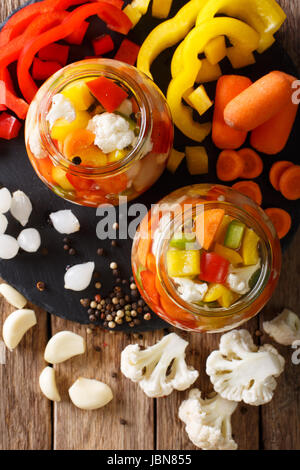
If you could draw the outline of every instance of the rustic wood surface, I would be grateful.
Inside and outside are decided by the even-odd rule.
[[[28,333],[15,352],[7,352],[0,342],[0,372],[1,394],[0,421],[0,449],[176,449],[189,450],[195,448],[188,439],[183,426],[177,417],[178,406],[187,393],[174,393],[167,398],[156,400],[148,399],[137,386],[122,376],[119,369],[120,352],[130,342],[134,341],[144,345],[152,344],[162,336],[163,332],[147,333],[141,339],[95,330],[88,332],[87,328],[53,317],[35,307],[39,323]],[[286,360],[285,373],[280,377],[274,400],[262,407],[239,406],[233,417],[233,432],[240,449],[265,449],[269,450],[288,449],[300,449],[300,393],[299,366],[291,364],[292,348],[276,346]],[[61,404],[51,404],[39,391],[38,376],[44,366],[43,351],[48,338],[54,333],[66,329],[83,335],[87,341],[87,353],[57,366],[58,384],[63,391]],[[299,282],[300,266],[300,229],[293,242],[284,255],[281,278],[275,294],[262,313],[246,325],[251,332],[262,329],[262,321],[271,317],[284,306],[299,312],[300,298]],[[110,385],[116,398],[106,407],[98,411],[85,412],[75,408],[68,399],[67,389],[79,375],[102,380]],[[183,334],[190,342],[188,361],[200,371],[200,377],[196,384],[205,392],[212,390],[205,372],[205,361],[208,354],[218,346],[219,335]],[[300,17],[300,2],[296,0],[280,0],[288,18],[279,36],[300,70],[299,48],[300,36],[297,28]],[[12,10],[25,2],[21,0],[2,0],[0,4],[0,19],[4,19]],[[0,327],[13,308],[0,298]],[[256,341],[271,342],[269,337],[263,336]],[[121,425],[121,419],[127,422]]]

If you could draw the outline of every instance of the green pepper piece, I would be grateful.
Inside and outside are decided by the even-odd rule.
[[[248,284],[249,288],[253,289],[257,282],[260,276],[261,272],[261,268],[254,272],[249,280]]]
[[[186,234],[183,232],[176,232],[170,242],[170,246],[177,249],[181,250],[185,250],[187,245],[195,243],[196,237],[194,233],[190,233]]]
[[[237,220],[232,220],[229,225],[226,233],[225,238],[224,245],[229,248],[233,249],[237,249],[240,247],[243,236],[245,229],[245,224]]]
[[[60,197],[68,199],[73,200],[76,198],[75,192],[74,191],[70,191],[62,189],[60,186],[53,186],[52,191],[57,195]]]

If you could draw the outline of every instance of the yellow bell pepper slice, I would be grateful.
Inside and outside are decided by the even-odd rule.
[[[214,252],[218,254],[229,261],[232,265],[236,265],[241,264],[243,263],[243,259],[241,255],[239,253],[232,249],[226,247],[218,243],[216,243],[214,248]]]
[[[84,111],[88,109],[95,101],[94,97],[91,94],[85,80],[78,80],[68,85],[63,89],[61,93],[65,98],[69,99],[77,111]]]
[[[204,53],[209,62],[213,65],[215,65],[225,58],[226,56],[226,47],[225,40],[224,36],[220,36],[211,40],[206,46],[204,50]]]
[[[236,69],[246,67],[246,66],[254,64],[256,62],[253,53],[247,49],[235,46],[227,48],[227,56],[229,60],[231,63],[232,67]]]
[[[153,0],[152,9],[152,16],[158,18],[167,18],[169,15],[173,0]]]
[[[187,163],[188,169],[190,174],[193,175],[208,174],[208,156],[205,147],[201,146],[195,146],[193,147],[186,147],[185,150],[187,159]]]
[[[198,112],[200,116],[204,114],[213,104],[206,92],[206,91],[203,85],[198,86],[195,90],[189,91],[183,96],[186,102]]]
[[[189,33],[184,42],[184,47],[182,53],[182,65],[181,72],[171,80],[167,93],[167,99],[175,125],[179,128],[184,135],[196,141],[201,142],[211,132],[211,122],[201,124],[193,120],[192,110],[182,104],[182,98],[185,92],[194,85],[197,76],[201,66],[201,62],[197,55],[203,52],[205,47],[209,41],[217,36],[224,35],[228,37],[233,45],[248,46],[249,49],[256,50],[259,40],[259,34],[252,28],[243,22],[236,19],[224,17],[220,17],[208,21],[195,28]]]
[[[174,277],[195,276],[200,274],[200,250],[169,250],[167,253],[167,262],[168,274],[170,277]]]
[[[128,4],[123,10],[123,11],[129,19],[131,21],[132,25],[131,29],[139,22],[142,16],[142,13],[138,10],[140,9],[132,7],[132,4]]]
[[[66,176],[66,171],[60,167],[54,166],[52,169],[52,176],[54,180],[62,189],[67,190],[74,190],[74,188],[72,184],[69,181]]]
[[[284,12],[275,0],[209,0],[202,8],[197,18],[196,25],[198,26],[208,20],[213,18],[216,14],[221,13],[228,15],[226,16],[237,18],[245,22],[258,32],[260,36],[260,40],[256,50],[261,53],[265,51],[275,41],[274,34],[281,26],[287,17]]]
[[[220,244],[224,242],[225,236],[227,232],[228,227],[231,221],[233,220],[232,217],[226,214],[224,216],[220,226],[218,230],[215,238],[218,243]]]
[[[62,141],[66,138],[69,133],[77,129],[84,129],[87,127],[90,117],[89,113],[85,111],[79,111],[76,113],[76,117],[74,121],[70,122],[62,118],[57,120],[53,126],[51,130],[51,138],[55,140]]]
[[[175,45],[184,38],[194,25],[198,14],[203,5],[208,0],[190,0],[187,4],[182,7],[174,17],[160,24],[152,30],[143,43],[139,52],[137,63],[137,68],[143,72],[151,78],[153,78],[150,71],[151,66],[156,57],[164,50]]]
[[[108,163],[113,163],[118,161],[124,158],[128,153],[126,150],[116,150],[112,152],[111,152],[107,155]]]
[[[259,259],[258,247],[258,243],[260,239],[259,237],[252,229],[246,228],[242,244],[242,255],[244,262],[245,265],[254,265],[258,263],[260,258]]]
[[[172,173],[174,174],[182,161],[185,157],[185,153],[181,152],[178,151],[173,148],[171,151],[168,161],[167,165],[167,169]]]
[[[232,304],[238,297],[237,295],[223,285],[222,284],[218,284],[212,283],[214,284],[210,284],[207,292],[204,298],[204,302],[211,302],[218,301],[220,305],[224,308],[229,308]]]
[[[138,10],[143,15],[145,15],[147,12],[150,2],[150,0],[133,0],[130,5],[131,5],[131,7]],[[124,8],[123,12],[125,10]]]
[[[221,68],[220,68],[219,64],[212,65],[207,59],[203,59],[201,63],[201,67],[196,78],[196,83],[205,83],[215,81],[219,79],[222,74]]]

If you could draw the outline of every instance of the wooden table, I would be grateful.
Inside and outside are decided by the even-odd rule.
[[[172,449],[190,450],[195,448],[188,439],[183,425],[177,417],[178,406],[187,394],[174,392],[167,398],[155,400],[147,398],[137,386],[122,376],[119,369],[120,353],[129,342],[138,342],[144,345],[152,344],[162,337],[162,332],[146,333],[141,340],[118,333],[112,334],[98,330],[88,333],[87,328],[49,315],[40,309],[34,307],[38,318],[38,325],[28,333],[13,354],[0,348],[0,372],[1,394],[0,421],[0,449],[108,449],[151,449]],[[281,377],[273,400],[265,406],[253,407],[240,404],[233,417],[233,432],[240,449],[300,449],[300,373],[300,367],[292,364],[291,357],[293,349],[276,345],[286,360],[285,370]],[[61,404],[53,404],[43,397],[38,387],[38,377],[44,365],[43,350],[50,336],[64,328],[85,336],[87,343],[87,353],[56,367],[60,388],[63,392]],[[262,321],[270,318],[284,306],[299,312],[300,298],[299,282],[300,266],[300,230],[284,256],[282,274],[276,293],[261,314],[246,324],[247,329],[253,333],[262,329]],[[77,409],[69,401],[67,391],[71,383],[80,375],[101,380],[109,384],[114,391],[114,400],[100,411],[88,412]],[[205,362],[208,355],[219,343],[219,335],[186,334],[178,332],[190,342],[188,361],[200,371],[200,377],[196,384],[204,393],[212,389],[205,371]],[[296,0],[279,0],[289,17],[279,35],[300,70],[299,56],[300,36],[297,28],[300,18],[300,2]],[[0,16],[3,20],[13,9],[26,2],[22,0],[1,0]],[[13,309],[1,297],[0,306],[2,312],[0,324],[2,330],[2,322]],[[269,337],[264,335],[256,341],[271,342]],[[121,424],[120,419],[126,420],[127,425]]]

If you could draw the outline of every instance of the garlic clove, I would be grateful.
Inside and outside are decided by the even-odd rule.
[[[17,310],[8,316],[3,325],[3,339],[7,347],[11,350],[15,349],[21,340],[25,333],[37,323],[36,315],[34,311],[29,309],[21,309]]]
[[[66,234],[71,234],[76,232],[80,230],[80,224],[77,218],[72,212],[71,210],[59,210],[61,211],[54,212],[50,214],[50,219],[54,227],[59,233]]]
[[[6,230],[8,225],[8,221],[6,216],[4,214],[0,213],[0,234],[4,234]]]
[[[27,303],[27,299],[13,287],[5,283],[1,283],[3,284],[0,284],[0,292],[6,300],[9,303],[15,307],[19,309],[23,309]]]
[[[15,192],[14,191],[11,204],[10,211],[13,217],[20,222],[22,226],[26,226],[26,224],[27,224],[32,211],[32,205],[30,200],[26,194],[22,191],[19,190]]]
[[[61,401],[61,398],[59,392],[57,388],[55,376],[55,370],[51,367],[48,366],[44,368],[39,377],[39,382],[40,388],[42,392],[48,399],[52,401],[59,402]]]
[[[109,403],[113,399],[113,395],[112,391],[110,387],[104,383],[94,379],[90,379],[79,377],[69,389],[69,395],[71,400],[75,406],[81,409],[86,410],[94,410],[102,407]]]
[[[2,259],[6,259],[6,260],[14,258],[18,253],[19,249],[19,246],[17,240],[13,237],[9,235],[5,234],[1,234],[0,237],[0,258]]]
[[[88,262],[81,264],[75,265],[69,268],[65,274],[64,279],[65,285],[65,289],[76,291],[81,291],[87,288],[90,284],[95,266],[95,262]]]
[[[0,189],[0,213],[3,214],[9,211],[11,207],[12,198],[11,195],[10,191],[6,188],[4,187]]]
[[[72,332],[68,331],[61,331],[53,336],[49,341],[46,346],[44,354],[44,358],[46,362],[53,364],[57,364],[63,362],[72,357],[78,355],[85,353],[85,341],[83,337]]]
[[[17,239],[19,245],[23,250],[27,252],[32,253],[36,252],[40,247],[41,243],[41,238],[39,233],[37,229],[32,228],[28,228],[21,231]]]

